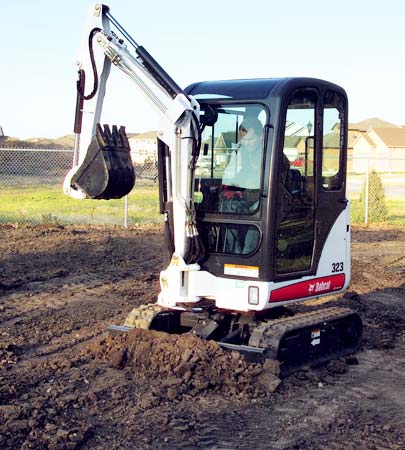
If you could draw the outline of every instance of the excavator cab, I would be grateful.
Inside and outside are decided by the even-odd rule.
[[[203,337],[216,339],[221,346],[243,352],[250,357],[256,357],[259,351],[281,362],[286,372],[306,361],[321,361],[336,354],[351,353],[358,346],[362,333],[361,318],[347,308],[330,308],[285,318],[278,316],[289,304],[344,291],[350,282],[350,243],[349,204],[346,198],[347,131],[347,96],[342,88],[326,81],[308,78],[287,78],[198,82],[185,89],[200,105],[202,130],[200,152],[195,166],[194,199],[197,227],[205,250],[204,257],[199,260],[200,270],[196,275],[190,273],[185,283],[191,296],[194,290],[205,300],[183,315],[153,312],[150,328],[178,331],[187,329]],[[159,140],[161,211],[170,216],[170,204],[167,200],[165,157],[170,150]],[[208,299],[215,299],[215,308],[202,317]],[[168,248],[173,249],[169,238],[173,233],[168,233]]]
[[[195,83],[184,90],[200,103],[202,128],[201,148],[195,170],[194,197],[199,232],[206,250],[201,268],[217,276],[233,278],[241,275],[259,281],[278,282],[322,274],[322,284],[317,288],[317,281],[302,285],[308,297],[316,291],[323,293],[340,290],[348,284],[350,275],[349,225],[348,204],[345,191],[347,118],[347,98],[343,89],[326,81],[304,78],[240,80]],[[296,288],[288,287],[282,291],[282,300],[296,300]],[[161,209],[165,210],[165,178],[162,170],[161,183]],[[280,294],[271,294],[275,302],[279,301]],[[164,155],[164,146],[161,142],[159,155]],[[315,285],[313,293],[310,285]]]

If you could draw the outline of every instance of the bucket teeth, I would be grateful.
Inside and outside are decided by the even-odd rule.
[[[129,193],[133,188],[135,181],[135,173],[130,154],[130,146],[126,134],[124,125],[119,128],[113,124],[112,131],[108,125],[101,126],[97,124],[95,137],[91,142],[81,165],[73,177],[71,183],[74,188],[78,188],[85,193],[87,198],[98,199],[107,199],[120,198]]]

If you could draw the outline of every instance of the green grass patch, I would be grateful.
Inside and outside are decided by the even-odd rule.
[[[64,195],[60,186],[46,185],[40,186],[35,185],[20,187],[0,187],[0,223],[28,223],[32,224],[43,223],[68,224],[77,224],[124,225],[125,205],[125,199],[113,200],[76,200]],[[162,222],[163,218],[158,211],[158,185],[136,185],[134,190],[128,195],[128,225],[158,223]],[[400,226],[405,226],[405,201],[385,199],[388,212],[384,223]],[[357,198],[351,198],[351,223],[364,223],[364,206]]]
[[[405,201],[398,200],[394,200],[386,199],[385,203],[387,210],[385,220],[378,220],[378,210],[375,214],[375,219],[369,220],[368,223],[384,223],[399,226],[405,226]],[[365,216],[364,203],[360,202],[360,200],[352,199],[351,202],[351,223],[361,224],[365,222]],[[381,217],[385,216],[381,213]]]
[[[76,200],[64,195],[60,186],[31,186],[22,188],[1,188],[0,213],[0,223],[9,223],[22,222],[35,224],[40,223],[75,224],[108,224],[123,225],[125,213],[125,198],[116,200]],[[158,211],[158,189],[157,185],[147,186],[137,186],[128,196],[128,225],[153,223],[162,222],[162,218]]]

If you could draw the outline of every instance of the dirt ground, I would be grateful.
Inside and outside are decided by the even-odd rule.
[[[1,226],[0,232],[0,449],[211,449],[298,449],[405,449],[405,229],[383,228],[354,228],[352,236],[352,280],[350,291],[342,298],[326,303],[314,302],[294,307],[298,310],[309,310],[337,304],[350,307],[361,314],[365,328],[361,349],[356,355],[299,371],[278,383],[278,378],[259,365],[246,362],[239,354],[222,351],[215,343],[201,341],[192,336],[177,337],[138,330],[131,335],[110,337],[104,332],[110,323],[121,324],[132,307],[154,302],[158,289],[158,278],[162,263],[162,233],[159,227],[142,228],[64,227],[56,226]]]

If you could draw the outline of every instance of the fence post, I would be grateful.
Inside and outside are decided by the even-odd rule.
[[[127,194],[124,198],[124,227],[127,228],[128,226],[128,196]]]
[[[365,196],[365,222],[366,226],[368,224],[369,208],[369,170],[370,162],[369,158],[367,158],[366,171],[366,177]]]

